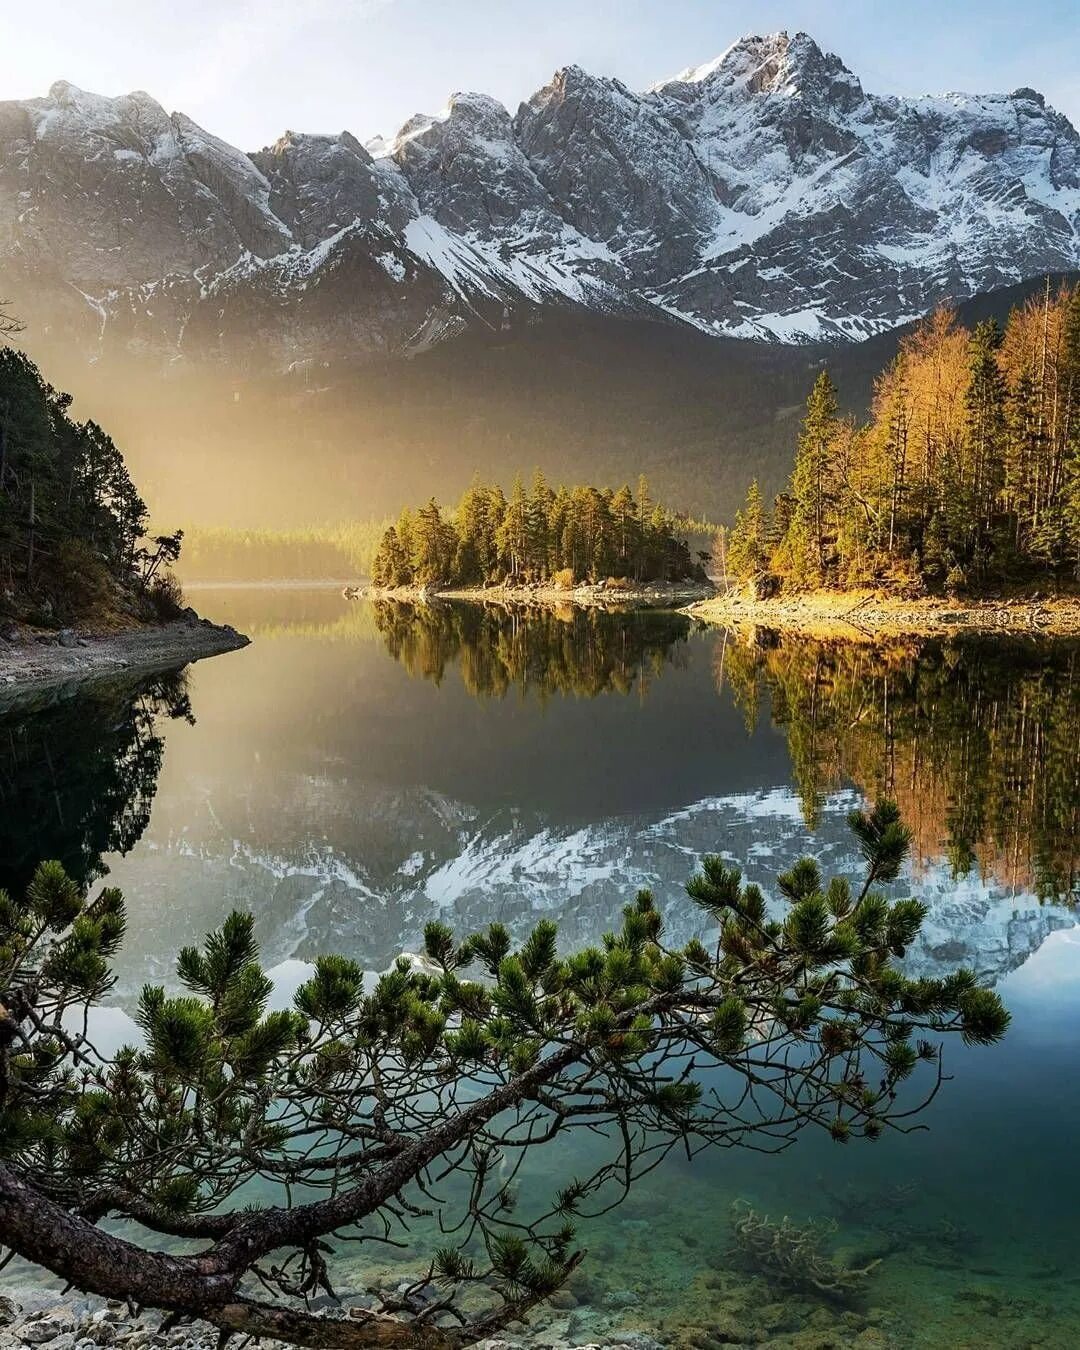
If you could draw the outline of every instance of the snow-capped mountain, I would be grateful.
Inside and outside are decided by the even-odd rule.
[[[456,94],[439,116],[416,115],[390,140],[286,133],[275,145],[249,156],[139,93],[106,99],[58,82],[45,98],[0,104],[0,291],[32,322],[70,334],[84,350],[133,349],[164,358],[257,354],[277,368],[305,358],[415,351],[475,324],[498,328],[550,305],[685,324],[710,334],[786,341],[857,339],[907,321],[938,304],[1080,265],[1080,135],[1031,88],[1003,95],[902,98],[869,95],[853,73],[804,34],[743,38],[716,59],[640,93],[571,65],[512,114],[485,94]]]

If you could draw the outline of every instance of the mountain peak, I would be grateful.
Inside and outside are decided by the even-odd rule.
[[[422,113],[413,114],[399,129],[390,143],[391,152],[395,152],[410,141],[422,135],[438,124],[445,121],[449,111],[448,109],[437,115]]]
[[[561,97],[571,96],[612,87],[623,88],[618,82],[593,74],[577,64],[569,64],[558,69],[547,86],[536,94],[535,98],[552,92]]]
[[[336,147],[341,147],[365,159],[370,158],[367,149],[347,130],[337,133],[306,133],[287,129],[275,142],[260,153],[279,159],[293,153],[332,151]]]
[[[528,110],[536,112],[544,108],[562,105],[575,106],[582,104],[589,106],[616,105],[623,107],[636,107],[642,104],[642,96],[631,90],[618,79],[593,74],[576,64],[570,64],[558,69],[547,84],[538,90],[522,105],[518,115],[519,119]]]
[[[791,46],[791,40],[785,29],[765,36],[747,34],[730,45],[716,57],[709,61],[686,69],[663,83],[701,84],[720,73],[744,76],[746,71],[756,69],[768,61],[780,62],[787,56]],[[805,38],[805,34],[798,34],[797,38]],[[816,48],[812,39],[806,39]]]
[[[58,103],[75,103],[79,97],[86,97],[86,92],[71,82],[62,79],[54,82],[49,88],[48,97]]]
[[[450,98],[448,105],[449,119],[463,120],[475,126],[496,129],[509,128],[510,114],[504,105],[494,97],[474,91],[455,92]]]
[[[674,92],[682,85],[748,96],[774,96],[837,104],[848,111],[865,97],[860,82],[836,55],[824,52],[811,36],[801,31],[791,35],[785,29],[766,35],[747,34],[711,61],[684,71],[673,79],[656,87],[658,92]]]
[[[594,82],[596,78],[579,65],[574,62],[558,68],[553,77],[553,82],[565,85],[570,85]]]
[[[109,120],[121,118],[133,109],[150,111],[163,117],[164,110],[157,100],[143,90],[137,90],[114,98],[88,91],[67,80],[57,80],[48,89],[48,99],[59,108],[80,113],[95,120]]]

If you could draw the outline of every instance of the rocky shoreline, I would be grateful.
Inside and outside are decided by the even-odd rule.
[[[700,621],[729,628],[762,628],[820,638],[874,643],[883,639],[924,638],[962,634],[1011,636],[1080,636],[1080,597],[1052,598],[1033,597],[968,600],[929,599],[913,600],[885,597],[873,592],[822,592],[759,600],[734,592],[687,606],[686,612]]]
[[[188,609],[180,619],[160,625],[136,627],[113,633],[96,633],[91,629],[72,628],[46,633],[10,624],[0,630],[0,704],[30,693],[123,672],[153,671],[236,650],[248,645],[249,639],[230,626],[214,624]]]
[[[674,1286],[681,1289],[672,1306],[660,1306],[646,1293],[617,1287],[586,1301],[563,1289],[531,1314],[527,1323],[515,1322],[494,1337],[477,1342],[474,1350],[751,1350],[760,1345],[782,1350],[890,1350],[911,1343],[895,1310],[870,1304],[858,1310],[788,1290],[774,1289],[757,1276],[732,1269],[703,1271],[687,1283],[684,1270]],[[206,1322],[189,1318],[170,1326],[165,1314],[72,1292],[63,1294],[33,1281],[0,1287],[0,1348],[14,1350],[106,1350],[220,1350],[220,1332]],[[372,1293],[343,1294],[340,1305],[320,1296],[310,1306],[330,1321],[355,1319],[379,1306]],[[265,1338],[258,1343],[263,1350],[294,1350],[280,1341]],[[392,1277],[379,1283],[384,1292],[392,1292],[396,1282]]]
[[[190,1319],[163,1331],[165,1315],[159,1312],[136,1313],[124,1303],[71,1294],[63,1298],[36,1291],[19,1291],[0,1296],[0,1346],[20,1350],[41,1346],[44,1350],[179,1350],[219,1350],[220,1331],[204,1322]],[[475,1350],[663,1350],[662,1344],[641,1331],[606,1327],[612,1318],[564,1315],[542,1325],[478,1342]],[[259,1342],[263,1350],[294,1350],[280,1341],[265,1339]],[[333,1311],[334,1317],[349,1317],[347,1306]]]
[[[356,589],[346,588],[347,595],[416,603],[443,601],[495,604],[509,607],[532,606],[551,607],[569,605],[581,608],[626,609],[669,609],[707,601],[717,593],[711,583],[689,581],[623,585],[609,581],[563,588],[542,584],[511,586],[502,585],[472,588],[444,588],[413,587]]]

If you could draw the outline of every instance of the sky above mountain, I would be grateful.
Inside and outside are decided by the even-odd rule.
[[[951,90],[992,92],[1033,85],[1076,123],[1080,123],[1080,69],[1076,61],[1076,0],[949,0],[908,0],[904,5],[882,0],[543,0],[201,0],[98,0],[55,0],[47,6],[0,6],[0,99],[41,95],[58,78],[109,95],[140,88],[246,149],[272,143],[284,129],[392,133],[415,111],[437,112],[453,90],[480,89],[515,107],[559,67],[572,62],[639,88],[712,58],[745,32],[805,29],[859,74],[866,88],[877,93],[913,94]]]

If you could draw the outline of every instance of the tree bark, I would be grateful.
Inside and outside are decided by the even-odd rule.
[[[204,1307],[227,1302],[233,1295],[242,1271],[225,1270],[204,1256],[176,1257],[147,1250],[97,1228],[94,1224],[74,1215],[17,1177],[8,1167],[0,1163],[0,1241],[75,1286],[107,1298],[126,1299],[171,1311],[195,1312]]]
[[[259,1303],[251,1300],[237,1299],[207,1314],[207,1319],[221,1330],[257,1338],[268,1337],[313,1350],[365,1350],[369,1347],[382,1347],[393,1350],[455,1350],[468,1344],[472,1338],[457,1329],[447,1329],[371,1314],[356,1320],[319,1317],[296,1308]]]

